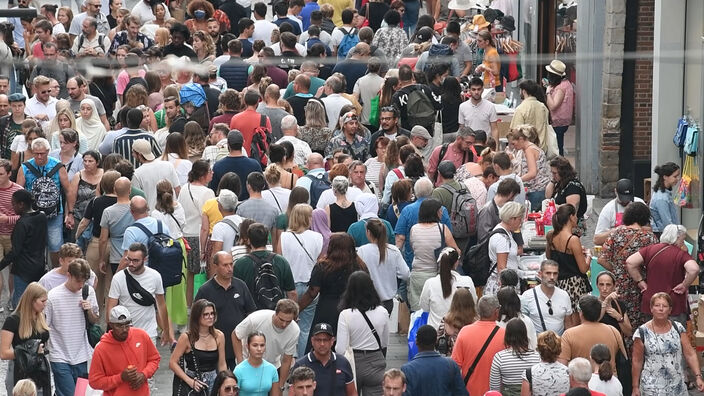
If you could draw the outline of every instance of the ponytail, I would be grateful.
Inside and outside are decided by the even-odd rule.
[[[384,262],[386,257],[387,241],[387,233],[386,226],[378,219],[369,219],[366,223],[366,228],[374,239],[379,251],[380,264]]]
[[[611,353],[607,346],[603,344],[597,344],[592,347],[590,353],[590,357],[595,363],[599,365],[599,369],[598,372],[600,380],[605,381],[609,381],[613,376],[613,368],[611,364]]]
[[[566,204],[559,207],[555,213],[552,218],[552,224],[554,231],[553,236],[560,232],[569,222],[570,217],[576,214],[576,208],[570,204]]]
[[[453,278],[451,272],[459,257],[457,252],[454,248],[446,247],[441,252],[438,259],[440,281],[443,294],[443,298],[448,298],[452,292],[452,284]]]
[[[610,361],[606,360],[599,364],[599,368],[598,372],[600,380],[605,381],[605,382],[610,381],[613,376],[613,369]]]

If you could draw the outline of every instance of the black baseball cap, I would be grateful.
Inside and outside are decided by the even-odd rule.
[[[315,325],[314,325],[311,331],[311,336],[314,336],[321,333],[325,333],[334,336],[334,334],[333,329],[331,325],[326,323],[319,323]]]
[[[633,182],[629,179],[624,178],[619,180],[616,185],[616,193],[619,201],[624,202],[632,202],[634,198],[633,191]]]

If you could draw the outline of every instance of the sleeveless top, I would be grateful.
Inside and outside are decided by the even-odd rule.
[[[551,241],[551,258],[559,264],[559,271],[558,280],[564,280],[576,276],[584,277],[584,276],[579,269],[575,258],[573,254],[564,252],[558,251],[553,243]],[[575,235],[571,235],[565,244],[564,250],[566,251],[570,240]]]
[[[546,158],[545,152],[537,146],[532,145],[527,149],[533,149],[538,151],[539,155],[536,162],[537,170],[537,174],[534,179],[528,181],[524,181],[524,185],[528,193],[529,192],[544,191],[547,185],[551,180],[551,170]],[[522,175],[528,172],[528,167],[526,155],[523,155],[521,161],[521,175]]]
[[[411,266],[413,271],[437,274],[438,266],[435,256],[435,249],[441,246],[442,238],[440,232],[444,232],[445,225],[434,223],[426,227],[426,224],[416,224],[411,229],[409,242],[414,252],[413,262]]]
[[[217,349],[212,351],[200,350],[194,347],[193,347],[191,352],[184,355],[184,360],[185,360],[187,369],[194,371],[196,371],[194,364],[193,357],[194,355],[197,362],[198,370],[200,373],[212,371],[217,369],[218,359],[219,355]]]
[[[94,198],[97,186],[97,184],[92,184],[86,181],[82,177],[82,175],[79,171],[79,181],[76,200],[74,207],[74,218],[79,220],[83,218],[86,208],[90,200]]]
[[[357,221],[357,212],[355,206],[351,205],[347,208],[343,208],[336,204],[338,203],[333,203],[329,205],[330,209],[330,228],[331,232],[347,232],[349,226]]]

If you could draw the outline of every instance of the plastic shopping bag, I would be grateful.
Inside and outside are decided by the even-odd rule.
[[[412,325],[408,333],[408,358],[409,362],[418,352],[418,349],[416,343],[416,335],[420,327],[427,324],[428,318],[429,313],[418,310],[414,312],[411,316],[411,321]]]

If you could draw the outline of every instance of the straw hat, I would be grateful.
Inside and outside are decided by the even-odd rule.
[[[549,65],[545,66],[545,69],[549,72],[555,74],[559,76],[565,76],[566,65],[562,62],[556,59],[552,61]]]
[[[491,25],[490,24],[490,23],[486,21],[485,17],[480,14],[478,14],[473,17],[472,23],[470,26],[470,30],[478,30],[481,28],[485,28]]]

